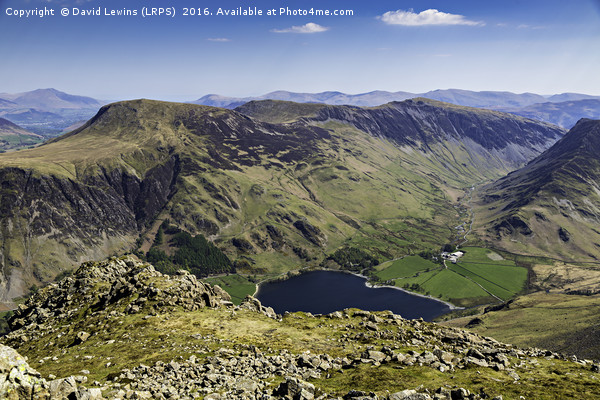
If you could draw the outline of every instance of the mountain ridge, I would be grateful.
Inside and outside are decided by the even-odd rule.
[[[506,91],[474,91],[459,89],[438,89],[427,92],[419,93],[413,93],[401,91],[391,92],[380,90],[357,94],[348,94],[334,91],[314,93],[300,93],[281,90],[258,96],[242,97],[230,97],[213,94],[206,95],[192,102],[192,103],[230,108],[234,108],[253,100],[276,100],[337,105],[376,106],[395,101],[401,101],[413,98],[422,97],[451,103],[459,105],[483,108],[508,108],[523,107],[538,103],[572,101],[588,99],[600,99],[600,96],[596,96],[574,93],[566,93],[547,96],[531,93],[524,93],[518,94]]]
[[[81,261],[135,248],[141,239],[153,243],[152,229],[158,229],[162,218],[188,233],[205,235],[249,272],[278,274],[302,265],[317,266],[336,251],[358,246],[377,256],[386,259],[435,247],[454,236],[455,216],[453,199],[456,193],[480,180],[499,177],[550,145],[563,134],[559,128],[509,115],[435,103],[414,101],[370,109],[327,106],[327,113],[314,120],[298,116],[297,109],[308,107],[317,111],[326,106],[286,103],[290,118],[284,123],[265,122],[232,110],[181,103],[135,100],[106,105],[85,125],[38,148],[0,156],[0,218],[4,227],[0,235],[4,257],[1,292],[5,301],[24,289],[23,282],[47,281],[62,270]],[[496,132],[512,138],[486,146],[485,138]],[[377,205],[370,200],[370,193],[378,193]],[[455,158],[465,156],[464,165]],[[391,126],[391,135],[383,134]]]
[[[560,256],[567,260],[573,260],[572,254],[583,256],[585,261],[596,260],[600,257],[600,239],[597,225],[600,221],[600,189],[597,184],[600,173],[600,164],[597,155],[600,150],[600,120],[581,119],[564,137],[546,151],[522,168],[511,173],[485,188],[478,196],[478,204],[481,209],[486,208],[480,229],[487,225],[485,236],[513,249],[521,247],[521,245],[510,245],[508,238],[521,242],[523,246],[536,250],[538,254],[544,253]]]
[[[507,149],[509,142],[518,144],[520,134],[532,121],[511,117],[507,114],[490,110],[480,110],[422,98],[417,98],[398,102],[394,102],[374,107],[363,108],[352,106],[338,106],[302,104],[295,107],[299,112],[296,116],[288,111],[292,107],[287,103],[280,103],[268,101],[252,102],[236,108],[236,110],[256,118],[272,122],[284,122],[296,119],[321,123],[331,120],[348,121],[357,128],[374,136],[387,138],[393,140],[400,145],[410,145],[417,148],[419,143],[426,148],[431,140],[435,141],[441,138],[461,140],[467,138],[488,150]],[[509,155],[498,164],[509,163],[505,168],[509,170],[526,161],[532,155],[528,151],[539,151],[561,136],[559,129],[555,134],[545,137],[533,132],[529,132],[528,141],[523,143],[520,152],[527,155],[513,158]],[[461,126],[461,117],[476,112],[478,120],[470,120],[468,128]],[[542,126],[549,131],[553,131],[554,126],[535,123],[531,126]],[[419,120],[426,120],[429,127],[417,128]],[[462,130],[468,131],[462,138],[458,132]],[[493,133],[502,130],[502,136]],[[491,127],[492,122],[501,126]],[[467,151],[478,152],[479,148]],[[475,158],[472,154],[471,161]]]
[[[50,111],[60,109],[98,108],[103,104],[102,101],[97,100],[90,97],[73,95],[52,88],[46,89],[37,89],[32,91],[19,93],[0,93],[0,99],[7,100],[16,106],[11,105],[12,108],[31,108],[43,111]]]

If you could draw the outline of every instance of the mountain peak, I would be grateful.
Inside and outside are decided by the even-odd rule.
[[[14,103],[3,105],[12,108],[31,108],[43,111],[48,111],[64,109],[68,110],[91,109],[98,109],[103,103],[95,99],[89,97],[73,95],[60,91],[54,88],[47,88],[43,89],[38,89],[27,92],[12,94],[2,94],[2,99]]]
[[[550,148],[522,168],[511,173],[485,188],[477,202],[484,235],[509,251],[522,251],[524,245],[528,252],[545,256],[549,255],[566,260],[600,260],[600,234],[597,228],[597,222],[600,218],[600,189],[598,185],[600,178],[600,120],[581,119],[574,127]]]

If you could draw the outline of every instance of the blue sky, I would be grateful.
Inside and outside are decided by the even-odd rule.
[[[275,0],[271,1],[123,0],[0,0],[0,92],[18,92],[50,87],[71,93],[112,100],[144,97],[168,100],[192,100],[209,93],[236,96],[260,95],[275,90],[310,92],[334,90],[350,93],[359,93],[377,90],[423,92],[436,89],[500,90],[546,94],[576,92],[600,95],[600,0],[563,0],[353,1]],[[217,8],[232,9],[249,6],[266,11],[273,8],[353,10],[353,16],[216,16]],[[139,11],[137,16],[72,16],[73,9],[93,10],[126,8]],[[175,7],[176,16],[141,17],[142,7]],[[54,9],[55,16],[20,18],[14,15],[15,11],[45,8]],[[182,16],[183,7],[199,6],[213,12],[211,16]],[[64,18],[59,12],[66,7],[71,14]]]

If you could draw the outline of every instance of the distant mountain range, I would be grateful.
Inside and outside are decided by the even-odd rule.
[[[472,91],[456,89],[446,89],[421,93],[377,91],[353,95],[335,91],[316,93],[299,93],[279,90],[257,97],[230,97],[213,94],[206,95],[190,103],[232,109],[252,101],[261,100],[279,100],[300,103],[320,103],[334,105],[350,105],[368,107],[419,97],[465,106],[491,109],[510,113],[555,124],[567,129],[571,127],[581,118],[600,118],[600,96],[593,96],[575,93],[566,93],[546,96],[530,93],[517,94],[504,91]],[[88,97],[72,95],[53,89],[40,89],[29,92],[17,93],[0,93],[0,116],[30,131],[48,138],[54,137],[79,126],[94,115],[100,107],[109,102]]]
[[[419,96],[415,94],[406,92],[397,92],[375,91],[367,93],[354,95],[347,94],[335,91],[329,91],[318,93],[299,93],[284,91],[275,91],[261,96],[240,98],[223,96],[215,94],[210,94],[190,103],[233,109],[250,101],[263,100],[277,100],[301,103],[321,103],[333,105],[341,105],[374,106],[388,103],[394,101],[400,101]]]
[[[504,111],[530,118],[552,123],[565,128],[570,128],[574,126],[578,120],[582,118],[595,119],[600,119],[600,99],[594,98],[588,99],[570,100],[559,102],[549,102],[533,104],[519,109],[504,109]]]
[[[334,105],[352,105],[365,107],[381,105],[394,101],[402,101],[407,99],[420,97],[465,106],[492,109],[511,113],[555,124],[567,129],[571,127],[581,118],[600,118],[600,96],[593,96],[575,93],[566,93],[547,96],[530,93],[517,94],[503,91],[472,91],[456,89],[436,90],[424,93],[420,93],[376,91],[354,95],[333,91],[317,93],[299,93],[284,91],[276,91],[260,96],[239,98],[210,94],[202,97],[192,103],[232,109],[254,100],[279,100],[303,103],[322,103]]]
[[[323,103],[337,105],[375,106],[394,101],[400,101],[412,98],[421,97],[466,106],[482,108],[513,107],[523,107],[537,103],[573,101],[596,99],[600,99],[600,96],[593,96],[575,93],[566,93],[548,96],[530,93],[517,94],[504,91],[474,91],[455,89],[437,90],[422,93],[375,91],[353,95],[335,91],[331,91],[316,93],[300,93],[284,91],[271,92],[261,96],[240,98],[223,96],[215,94],[210,94],[202,97],[192,103],[228,108],[234,108],[240,104],[255,100],[263,100],[267,99],[289,101],[304,103]]]
[[[39,89],[28,92],[12,94],[6,93],[0,93],[0,98],[4,103],[8,102],[12,103],[11,107],[16,108],[33,108],[42,111],[51,111],[59,109],[82,109],[97,108],[101,107],[104,103],[98,100],[88,97],[71,95],[51,88],[49,89]]]
[[[56,136],[75,122],[91,118],[105,102],[88,97],[71,95],[54,89],[39,89],[34,91],[19,93],[0,93],[0,116],[29,130],[47,137]]]

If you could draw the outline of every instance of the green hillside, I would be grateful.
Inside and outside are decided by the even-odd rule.
[[[276,276],[290,270],[323,265],[336,268],[337,264],[327,261],[336,250],[358,248],[381,261],[437,248],[453,240],[460,216],[454,207],[456,199],[478,181],[501,176],[551,144],[563,133],[558,128],[506,114],[454,106],[427,100],[407,101],[374,108],[341,107],[267,102],[254,104],[254,117],[241,112],[196,105],[137,100],[106,105],[87,124],[38,148],[0,155],[0,214],[3,255],[0,294],[5,302],[24,293],[31,284],[45,282],[81,261],[132,250],[144,253],[150,249],[160,224],[167,218],[176,228],[195,236],[201,234],[218,247],[246,275]],[[278,124],[261,121],[261,116],[274,104],[268,113]]]
[[[598,184],[600,173],[600,162],[597,155],[600,148],[600,121],[581,120],[565,137],[526,166],[476,192],[475,201],[476,224],[477,231],[485,240],[512,252],[552,257],[567,261],[598,261],[600,257],[600,230],[598,226],[600,215],[600,191]]]
[[[26,130],[15,124],[3,118],[0,118],[0,152],[4,152],[8,150],[15,150],[36,145],[42,142],[42,137]]]

